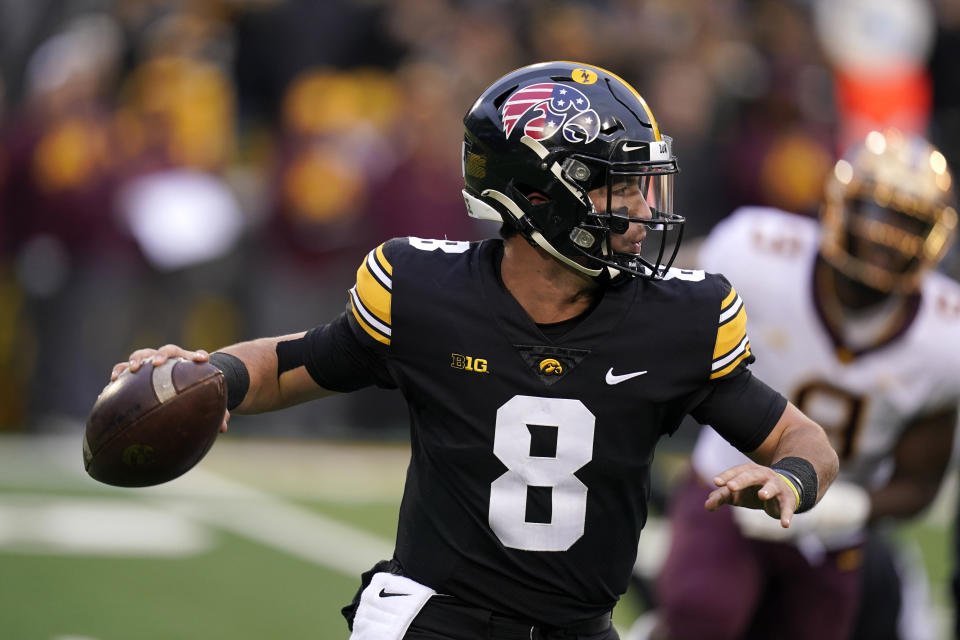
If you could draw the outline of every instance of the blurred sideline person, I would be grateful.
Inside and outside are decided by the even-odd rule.
[[[723,503],[762,510],[777,526],[788,527],[796,512],[811,508],[834,479],[838,462],[823,430],[750,372],[751,355],[742,300],[723,276],[669,269],[674,253],[666,250],[684,222],[671,208],[672,182],[678,165],[648,106],[633,88],[611,72],[585,64],[554,62],[520,68],[491,85],[466,113],[463,147],[464,196],[470,216],[501,222],[503,238],[473,243],[403,237],[372,249],[359,267],[347,310],[333,321],[301,333],[231,345],[209,357],[228,379],[229,410],[252,414],[370,385],[401,389],[409,408],[412,445],[394,555],[366,572],[354,602],[343,610],[355,640],[618,638],[610,612],[627,586],[647,511],[649,469],[658,438],[674,431],[686,413],[712,425],[753,458],[720,473],[702,507],[715,512]],[[208,355],[170,346],[136,351],[111,375],[176,356],[205,360]]]
[[[789,529],[773,528],[739,509],[702,518],[697,507],[710,491],[714,474],[745,459],[708,426],[701,432],[692,455],[693,473],[673,498],[671,508],[672,546],[659,576],[656,593],[660,627],[653,637],[677,640],[741,638],[846,639],[851,632],[861,593],[861,572],[868,532],[883,520],[915,516],[933,501],[950,461],[960,392],[960,285],[943,275],[932,271],[949,247],[957,222],[951,176],[943,155],[925,140],[893,130],[872,132],[837,162],[828,182],[819,226],[812,220],[770,208],[741,208],[716,227],[700,248],[700,267],[729,275],[752,304],[749,325],[758,358],[756,372],[824,427],[840,457],[840,473],[827,498],[809,513],[797,516]],[[898,637],[896,593],[893,606],[872,607],[866,614],[881,625],[869,638]],[[892,566],[881,545],[869,569],[871,576],[892,575]]]

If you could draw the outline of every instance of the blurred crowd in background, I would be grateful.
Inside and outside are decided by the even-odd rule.
[[[519,66],[550,58],[583,61],[609,68],[640,89],[674,146],[680,165],[675,208],[688,219],[687,238],[699,236],[741,204],[769,205],[816,216],[825,173],[846,144],[879,122],[927,134],[956,167],[960,162],[960,2],[953,0],[567,0],[0,0],[0,430],[51,430],[83,420],[113,367],[135,348],[172,343],[209,350],[240,340],[303,330],[339,314],[366,250],[397,235],[471,240],[496,235],[497,227],[472,221],[464,214],[460,161],[463,115],[480,92],[499,76]],[[404,428],[406,412],[396,395],[374,390],[246,422],[235,417],[232,428],[297,435],[355,436]]]

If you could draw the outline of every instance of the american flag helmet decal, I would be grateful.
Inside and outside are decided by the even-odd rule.
[[[567,142],[574,143],[589,143],[596,139],[600,129],[600,117],[592,107],[588,98],[582,91],[568,85],[557,83],[536,83],[516,90],[502,105],[501,115],[505,137],[509,138],[514,129],[524,115],[531,112],[535,115],[525,123],[522,133],[536,140],[548,139],[560,131]]]

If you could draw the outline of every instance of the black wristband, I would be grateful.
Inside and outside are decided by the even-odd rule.
[[[771,468],[785,476],[789,481],[798,483],[796,488],[799,494],[799,503],[795,513],[801,513],[809,510],[817,503],[818,489],[818,478],[812,463],[805,459],[797,457],[786,457],[774,463]]]
[[[221,352],[216,352],[210,355],[209,361],[223,373],[227,389],[227,409],[231,410],[240,405],[248,392],[250,380],[248,371],[243,361],[233,355]]]

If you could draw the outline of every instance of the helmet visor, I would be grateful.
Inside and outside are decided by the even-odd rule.
[[[626,171],[615,169],[610,170],[608,182],[601,190],[599,198],[590,196],[599,215],[611,215],[611,229],[618,233],[624,233],[627,228],[624,224],[635,223],[643,224],[652,230],[659,230],[661,225],[674,221],[673,204],[673,187],[675,170],[671,167],[645,166],[639,169]],[[592,194],[598,194],[596,189]]]
[[[671,154],[669,141],[620,140],[606,159],[577,154],[569,156],[562,163],[562,175],[567,184],[580,189],[584,200],[589,200],[590,207],[585,218],[571,234],[571,240],[587,255],[603,264],[636,275],[660,277],[672,263],[679,245],[684,218],[674,213],[674,178],[678,171],[676,160]],[[594,242],[591,238],[600,238],[601,242]]]

